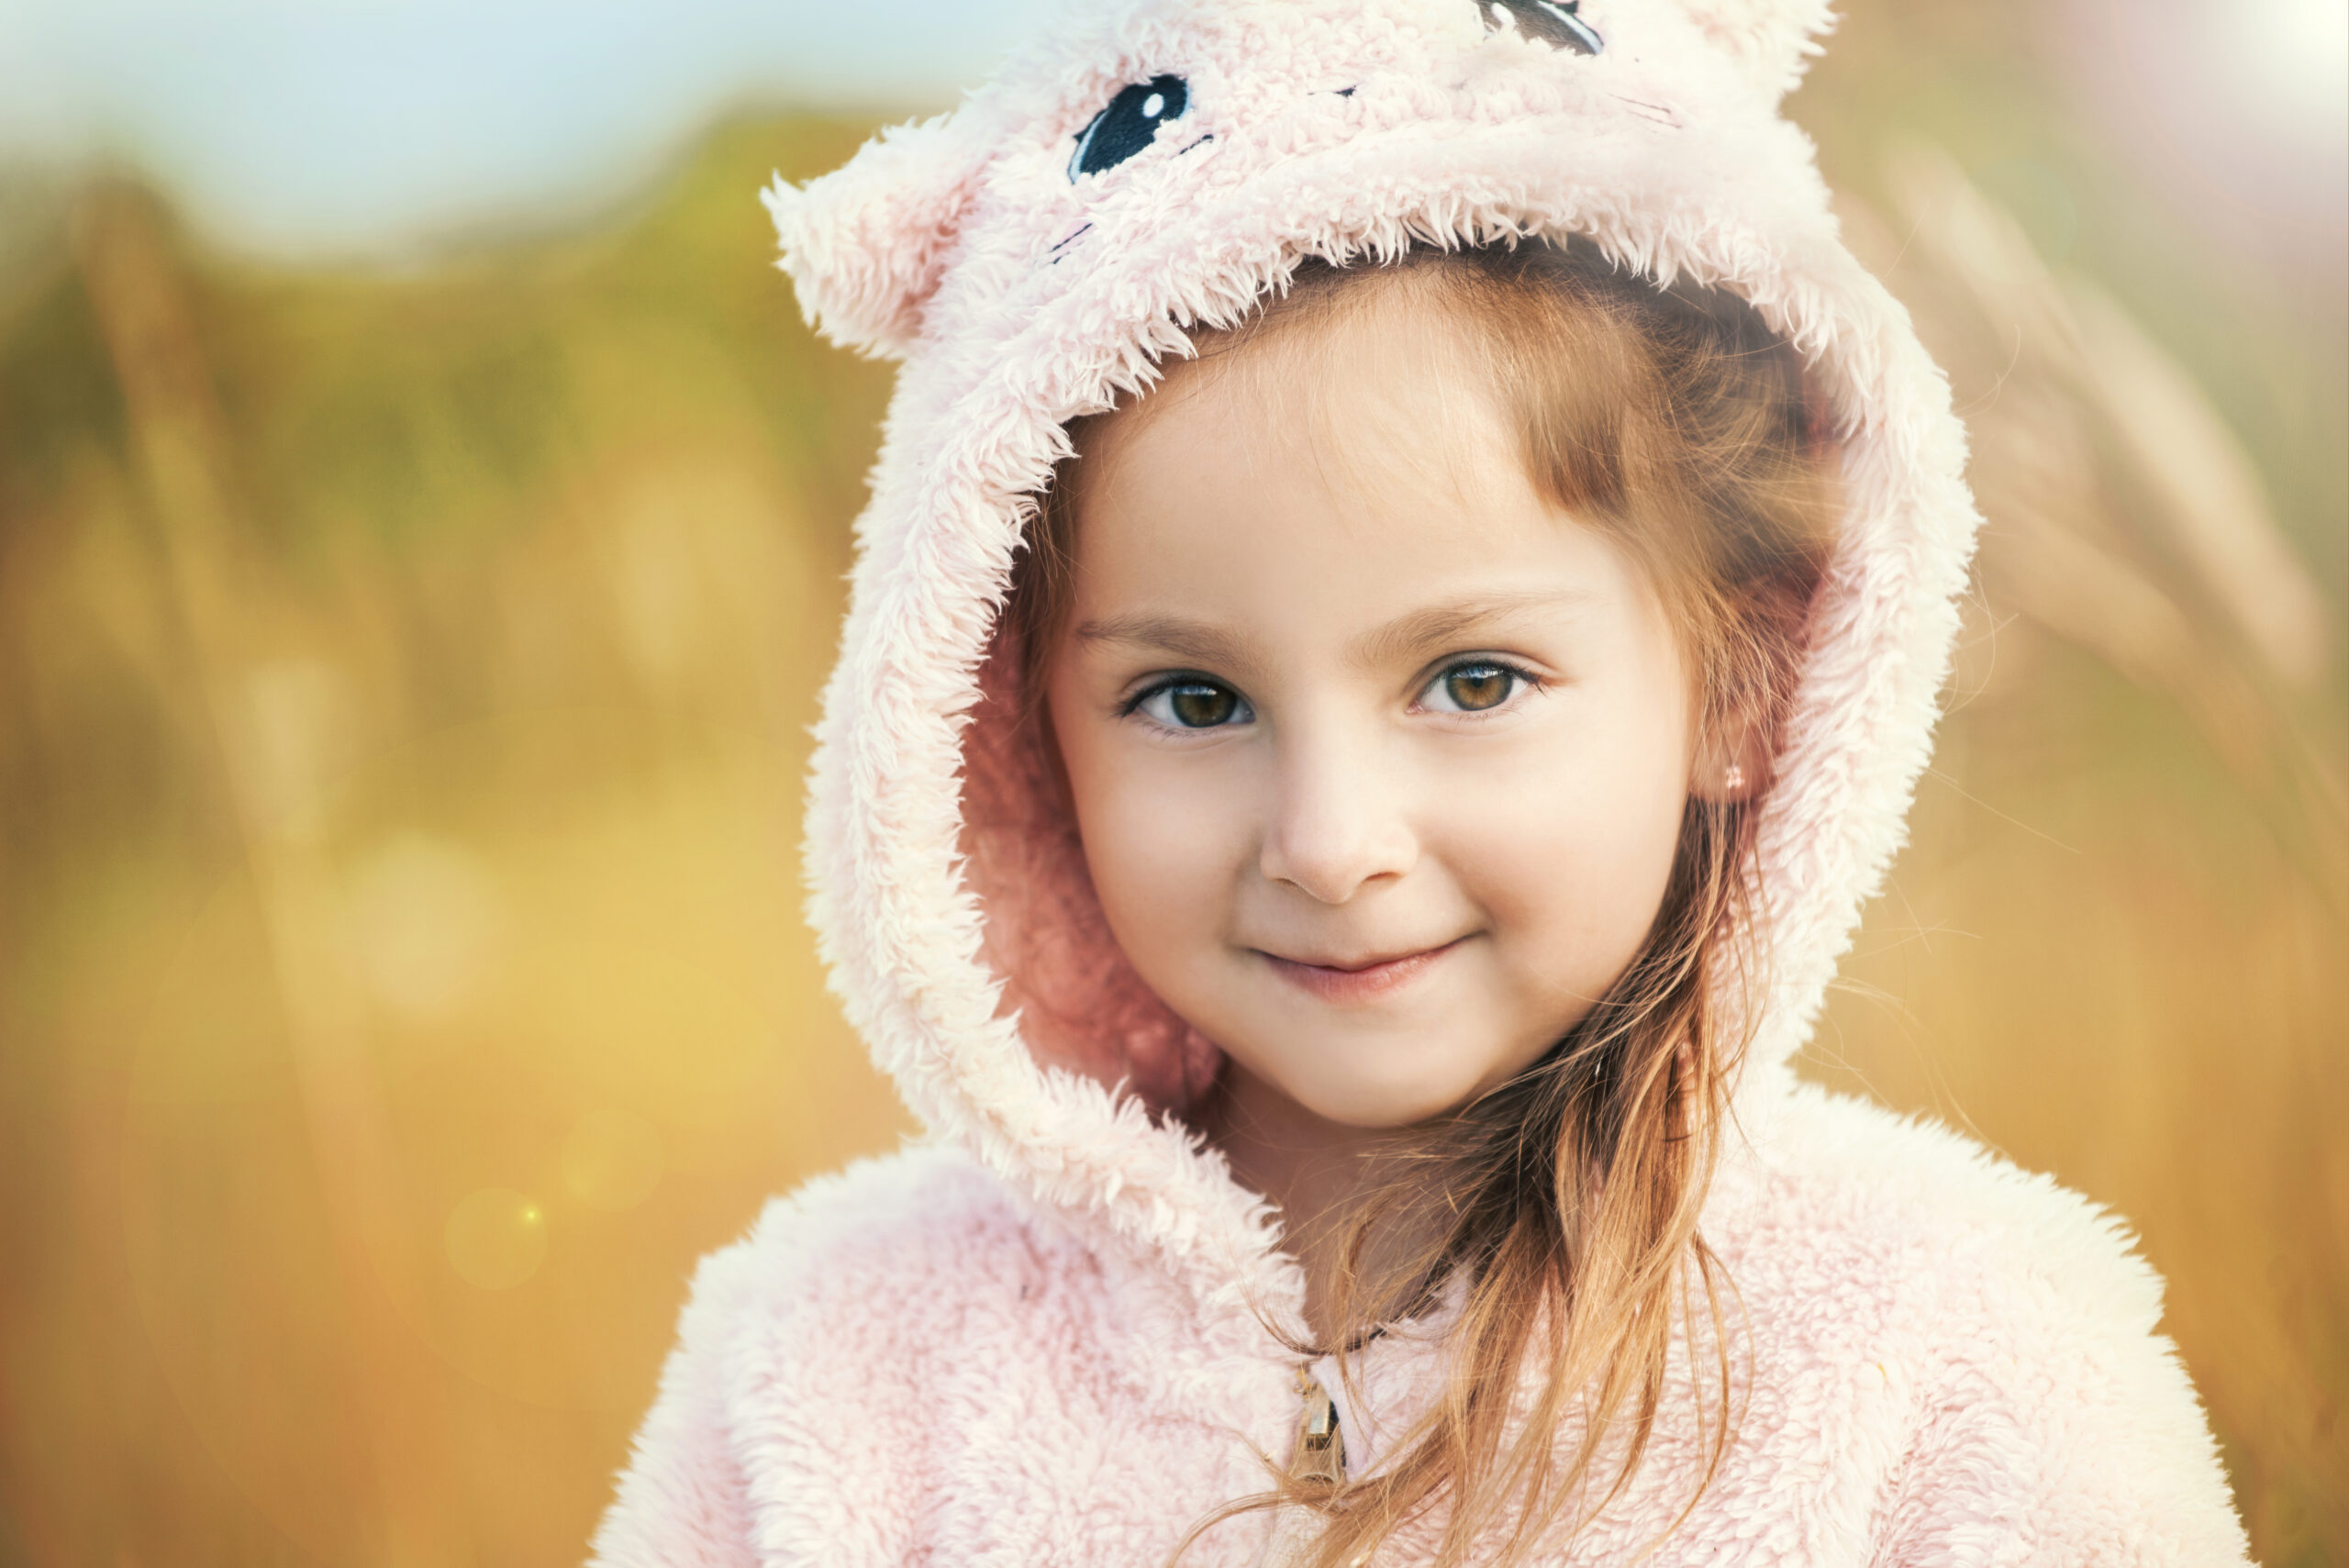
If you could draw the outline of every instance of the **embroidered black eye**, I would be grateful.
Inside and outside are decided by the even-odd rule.
[[[1521,33],[1542,39],[1555,48],[1569,50],[1584,55],[1598,55],[1604,48],[1603,39],[1577,15],[1580,0],[1478,0],[1487,28],[1497,28],[1506,11]]]
[[[1126,85],[1080,133],[1067,171],[1072,183],[1081,174],[1101,172],[1122,163],[1151,145],[1159,125],[1182,117],[1187,106],[1187,89],[1183,78],[1161,74],[1145,83]]]

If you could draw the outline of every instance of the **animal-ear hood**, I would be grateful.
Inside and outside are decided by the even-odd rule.
[[[841,345],[873,353],[903,355],[918,331],[923,308],[938,285],[989,151],[981,117],[965,112],[886,128],[838,171],[796,188],[778,181],[763,196],[783,244],[783,265],[793,280],[809,322]]]
[[[1818,40],[1833,26],[1832,7],[1823,0],[1687,0],[1685,8],[1709,43],[1734,60],[1752,84],[1776,103],[1798,84],[1810,58],[1820,52]]]
[[[1840,445],[1846,513],[1760,826],[1768,963],[1738,1103],[1740,1128],[1764,1140],[1840,953],[1896,848],[1928,748],[1976,522],[1945,387],[1898,306],[1842,247],[1808,140],[1776,111],[1831,18],[1818,0],[1129,0],[1078,5],[952,115],[883,134],[835,174],[769,195],[802,305],[838,342],[903,361],[860,543],[842,654],[826,695],[807,828],[812,917],[846,1009],[931,1134],[961,1143],[1039,1202],[1154,1248],[1191,1287],[1277,1303],[1295,1290],[1261,1207],[1191,1135],[1179,1113],[1211,1083],[1219,1054],[1143,989],[1108,935],[1018,691],[1019,661],[998,625],[1014,558],[1074,419],[1143,390],[1193,328],[1232,322],[1308,258],[1379,260],[1418,246],[1578,236],[1624,268],[1736,292],[1804,356]]]

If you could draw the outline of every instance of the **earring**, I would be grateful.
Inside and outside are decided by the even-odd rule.
[[[1722,781],[1725,791],[1734,794],[1743,789],[1746,782],[1745,773],[1740,763],[1732,762],[1725,768]]]

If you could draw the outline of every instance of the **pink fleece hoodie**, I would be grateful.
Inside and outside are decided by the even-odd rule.
[[[1704,1228],[1739,1292],[1746,1403],[1728,1458],[1684,1519],[1704,1456],[1692,1412],[1669,1405],[1634,1486],[1547,1559],[1571,1564],[2227,1564],[2245,1551],[2201,1410],[2157,1323],[2160,1284],[2108,1216],[1949,1130],[1798,1084],[1790,1068],[1855,921],[1894,852],[1928,747],[1975,526],[1960,425],[1903,312],[1841,246],[1807,139],[1776,111],[1830,17],[1814,0],[1094,0],[946,117],[885,133],[834,175],[769,196],[799,296],[833,339],[902,361],[814,769],[807,842],[813,914],[839,995],[928,1131],[913,1147],[807,1185],[702,1267],[658,1396],[595,1548],[605,1565],[1154,1565],[1216,1505],[1253,1491],[1297,1442],[1298,1369],[1259,1315],[1295,1324],[1302,1288],[1273,1216],[1183,1120],[1219,1056],[1141,986],[1106,931],[1071,825],[1057,812],[994,628],[1015,550],[1074,417],[1143,390],[1191,325],[1230,322],[1307,257],[1377,259],[1413,245],[1581,234],[1628,267],[1735,290],[1804,354],[1839,435],[1848,513],[1762,825],[1771,972]],[[1364,1403],[1341,1418],[1357,1467],[1427,1385],[1441,1342],[1398,1333],[1364,1352]],[[1209,1532],[1185,1561],[1226,1568],[1263,1562],[1274,1520],[1258,1513]],[[1425,1562],[1423,1542],[1398,1540],[1379,1562]]]

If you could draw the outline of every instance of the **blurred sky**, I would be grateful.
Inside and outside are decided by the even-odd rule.
[[[943,105],[1047,14],[1054,0],[0,0],[0,161],[71,166],[113,156],[157,174],[215,235],[244,248],[289,254],[395,253],[425,240],[588,206],[640,182],[725,105],[747,101],[901,110]],[[2330,264],[2349,209],[2349,0],[2053,0],[2037,38],[2015,39],[2018,57],[2046,51],[2113,142],[2137,149],[2146,183],[2174,187],[2187,209],[2216,206],[2283,235],[2307,228]]]
[[[422,237],[595,201],[643,178],[727,104],[744,101],[901,110],[946,104],[1033,27],[1047,0],[0,0],[0,160],[70,165],[113,155],[159,174],[213,231],[248,248],[300,254],[397,250]]]

